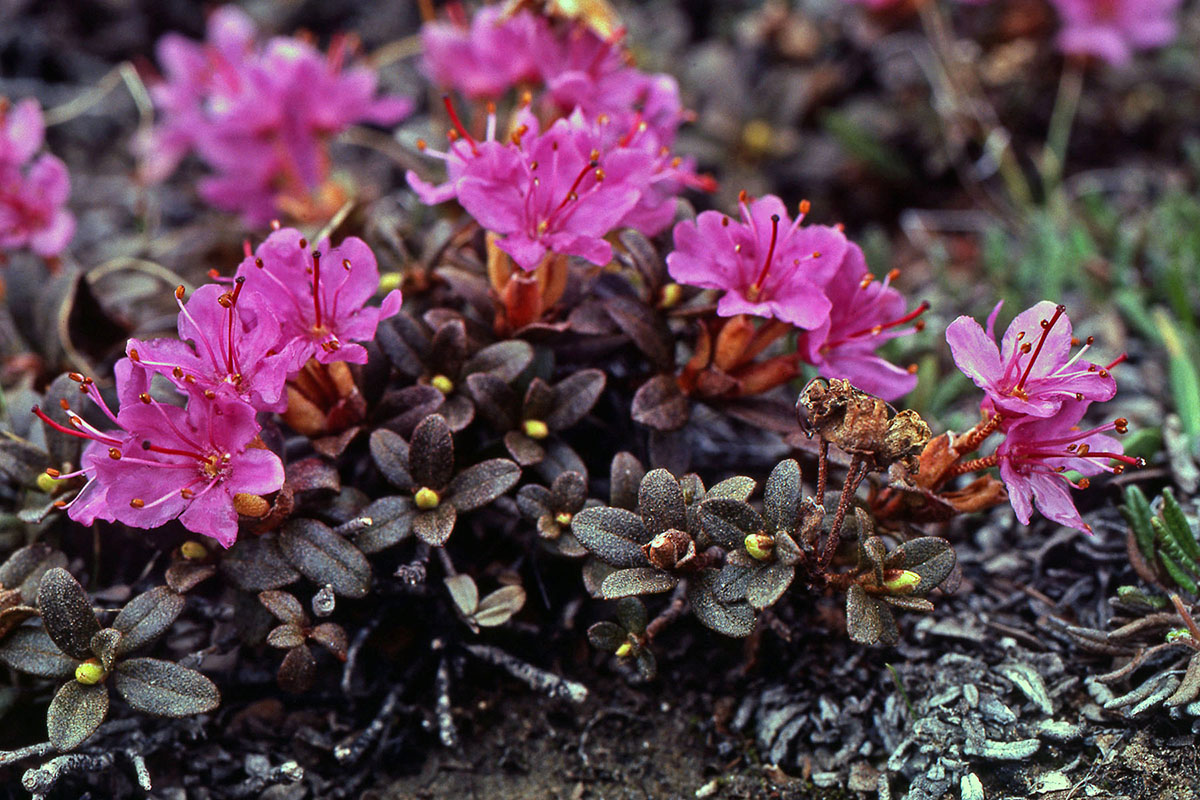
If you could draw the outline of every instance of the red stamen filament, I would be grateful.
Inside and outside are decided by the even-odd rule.
[[[443,102],[454,128],[458,135],[469,143],[473,153],[477,154],[476,142],[464,126],[454,107],[449,94],[443,94],[442,98]]]
[[[1035,348],[1024,373],[1014,388],[1013,393],[1018,395],[1023,392],[1023,388],[1030,374],[1040,352],[1048,335],[1055,324],[1065,311],[1065,306],[1061,304],[1057,306],[1054,314],[1049,321],[1043,321],[1042,326],[1042,333]]]
[[[771,238],[768,251],[766,257],[757,277],[752,285],[749,287],[748,294],[749,299],[756,300],[761,291],[774,257],[774,253],[778,237],[778,230],[780,218],[776,213],[771,216],[772,228]]]

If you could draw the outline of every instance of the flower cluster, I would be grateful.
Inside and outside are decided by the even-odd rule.
[[[360,121],[391,125],[410,113],[411,102],[398,96],[376,97],[376,75],[368,66],[345,66],[352,47],[348,38],[336,38],[325,55],[303,38],[276,37],[259,44],[253,22],[240,10],[229,5],[214,12],[208,21],[208,40],[201,44],[171,33],[158,42],[157,53],[165,79],[150,90],[162,120],[136,143],[143,177],[151,182],[166,179],[186,154],[194,152],[217,173],[200,182],[200,195],[215,207],[240,213],[250,225],[266,224],[282,208],[302,208],[311,194],[328,180],[330,169],[327,147],[329,139]]]
[[[1131,59],[1133,51],[1166,45],[1175,39],[1178,32],[1175,16],[1181,4],[1181,0],[1053,0],[1063,23],[1058,39],[1059,47],[1067,54],[1097,56],[1114,65],[1123,65]]]
[[[1071,500],[1069,487],[1086,488],[1087,477],[1074,484],[1064,473],[1069,469],[1083,476],[1119,471],[1139,461],[1124,455],[1122,445],[1106,432],[1125,433],[1127,423],[1123,418],[1085,431],[1079,425],[1091,402],[1111,400],[1117,389],[1110,371],[1123,357],[1103,367],[1082,359],[1092,343],[1091,337],[1072,355],[1076,343],[1065,307],[1044,301],[1019,314],[1009,326],[997,347],[993,326],[1002,305],[998,304],[987,319],[987,332],[971,317],[961,316],[947,327],[946,337],[956,364],[986,394],[980,406],[984,420],[979,429],[984,437],[998,429],[1005,437],[993,455],[979,461],[978,467],[997,465],[1019,520],[1028,524],[1034,503],[1044,516],[1067,526],[1089,531]]]
[[[110,430],[97,429],[64,404],[70,428],[35,410],[44,421],[62,432],[88,439],[80,470],[58,478],[87,477],[87,485],[66,507],[71,518],[88,525],[98,518],[151,529],[177,517],[186,528],[213,538],[227,548],[236,539],[239,496],[263,495],[280,489],[284,479],[283,464],[260,440],[257,412],[283,412],[288,404],[285,383],[313,357],[322,363],[338,360],[364,363],[367,351],[357,342],[373,339],[378,322],[399,312],[400,291],[389,292],[379,308],[365,306],[380,284],[375,257],[361,239],[349,238],[336,248],[324,241],[312,249],[296,229],[275,230],[253,253],[248,252],[232,282],[208,284],[197,289],[185,303],[183,286],[176,291],[179,339],[131,340],[115,371],[120,411],[113,413],[90,378],[74,375],[82,390],[117,427]],[[154,374],[164,376],[186,399],[186,407],[161,402],[149,394]]]
[[[778,197],[768,196],[753,200],[743,195],[739,203],[740,223],[717,211],[702,212],[694,221],[679,222],[674,229],[675,250],[666,258],[670,275],[676,282],[725,292],[716,305],[720,316],[747,314],[774,319],[799,328],[798,355],[826,377],[850,380],[855,386],[886,399],[896,399],[911,390],[917,377],[877,356],[874,351],[887,340],[914,330],[902,327],[925,311],[924,305],[907,314],[905,299],[890,284],[892,274],[880,283],[868,271],[861,249],[847,239],[840,227],[801,225],[809,207],[803,202],[794,221]]]
[[[47,153],[37,156],[44,142],[44,120],[37,100],[27,99],[10,106],[8,99],[0,97],[0,251],[27,247],[38,255],[47,258],[58,256],[71,240],[75,230],[75,218],[65,207],[70,191],[69,175],[65,164],[58,158]]]
[[[440,83],[473,98],[497,97],[516,85],[544,87],[539,99],[528,94],[517,112],[509,136],[497,138],[497,117],[491,105],[484,141],[472,138],[447,97],[447,109],[454,125],[448,150],[442,153],[420,143],[424,152],[447,162],[448,181],[435,187],[410,171],[407,180],[425,203],[434,204],[455,199],[484,227],[501,237],[497,243],[525,270],[534,270],[548,252],[579,256],[599,265],[611,260],[611,247],[603,238],[614,229],[631,228],[652,236],[667,228],[675,216],[675,197],[687,186],[711,190],[712,180],[695,174],[693,162],[671,154],[678,126],[686,119],[675,80],[669,76],[646,74],[631,66],[617,36],[605,40],[581,23],[559,26],[524,9],[507,16],[493,6],[481,10],[469,27],[429,22],[422,31],[427,71]]]

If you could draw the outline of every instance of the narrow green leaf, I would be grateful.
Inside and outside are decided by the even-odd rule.
[[[1195,561],[1200,561],[1200,542],[1198,542],[1190,524],[1169,487],[1163,491],[1163,519],[1166,524],[1167,529],[1173,536],[1182,549]]]
[[[1125,503],[1119,509],[1133,532],[1140,551],[1147,562],[1154,562],[1154,533],[1150,524],[1152,514],[1146,497],[1139,487],[1131,484],[1125,489]]]

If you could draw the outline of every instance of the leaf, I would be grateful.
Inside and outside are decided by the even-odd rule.
[[[41,625],[36,627],[24,626],[16,629],[0,643],[0,662],[20,672],[40,677],[53,678],[65,677],[73,673],[80,659],[75,659],[64,654],[50,638]]]
[[[303,626],[306,622],[306,615],[303,607],[298,599],[290,593],[276,590],[270,590],[258,593],[259,602],[277,619],[282,623]]]
[[[729,549],[739,549],[748,535],[764,532],[766,524],[762,517],[747,503],[731,499],[717,498],[706,500],[700,504],[700,521],[704,532],[714,540]]]
[[[543,480],[549,483],[565,472],[576,472],[583,476],[586,482],[588,472],[585,464],[576,451],[560,439],[553,438],[545,441],[544,448],[544,455],[537,465],[536,470]]]
[[[630,597],[617,600],[616,611],[618,620],[625,630],[631,633],[638,634],[644,633],[648,622],[646,609],[642,601],[635,597]]]
[[[341,490],[340,477],[335,467],[325,460],[318,457],[310,457],[288,464],[286,470],[286,481],[295,493],[326,491],[335,493]]]
[[[57,566],[64,566],[66,562],[65,557],[48,545],[39,542],[25,546],[12,553],[0,568],[0,587],[7,589],[22,588],[22,598],[27,604],[36,600],[36,586],[43,574],[48,570]],[[33,594],[26,595],[25,585],[33,590]]]
[[[408,469],[409,447],[402,437],[388,429],[376,429],[369,438],[369,448],[373,459],[377,467],[386,479],[393,485],[402,490],[410,491],[416,488],[414,481]]]
[[[626,632],[618,625],[609,621],[601,621],[590,626],[587,632],[589,642],[597,649],[609,652],[615,651],[620,645],[626,641]]]
[[[183,597],[165,586],[157,586],[131,599],[113,621],[112,627],[124,634],[116,649],[116,654],[120,656],[137,649],[152,642],[164,633],[178,617],[184,608],[185,602]]]
[[[651,537],[669,529],[686,530],[687,522],[684,496],[678,481],[666,470],[661,468],[650,471],[643,479],[639,491],[638,510]]]
[[[571,525],[572,532],[581,545],[610,565],[618,567],[639,567],[648,564],[640,546],[649,541],[651,537],[637,514],[624,509],[597,507],[584,509],[574,516]]]
[[[632,298],[621,296],[613,296],[604,301],[603,308],[610,318],[650,361],[657,370],[670,370],[674,365],[674,338],[664,319],[647,305]]]
[[[415,485],[440,490],[448,484],[453,476],[455,456],[452,436],[449,426],[444,418],[436,413],[426,417],[414,430],[409,448],[408,459],[408,469]]]
[[[506,622],[522,608],[526,599],[526,594],[523,588],[517,585],[509,585],[492,592],[481,600],[473,617],[474,622],[483,627],[493,627],[498,626]]]
[[[708,499],[730,499],[746,501],[753,492],[757,483],[751,478],[744,476],[733,476],[714,485],[704,496]]]
[[[661,257],[651,241],[644,234],[632,229],[625,229],[618,234],[617,239],[626,251],[626,256],[621,260],[626,260],[643,275],[648,285],[654,288],[660,287],[669,280],[669,275]]]
[[[325,622],[314,627],[309,634],[309,638],[323,646],[342,662],[346,662],[349,643],[347,633],[341,625],[331,622]]]
[[[506,431],[514,429],[518,423],[517,410],[520,406],[520,401],[515,391],[503,379],[488,373],[476,373],[467,376],[468,390],[475,402],[478,411],[496,431]]]
[[[661,431],[674,431],[683,427],[688,421],[690,410],[688,398],[680,389],[673,374],[663,374],[652,378],[641,385],[633,397],[631,408],[632,419],[640,424]]]
[[[554,386],[554,404],[543,420],[552,431],[561,431],[572,427],[591,411],[599,398],[606,383],[606,375],[598,369],[585,369],[574,373],[561,381]]]
[[[386,420],[385,428],[402,436],[410,436],[417,425],[431,414],[439,413],[446,400],[446,396],[430,385],[419,384],[385,392],[374,412],[376,418]]]
[[[433,510],[419,512],[414,516],[413,529],[416,536],[429,545],[435,547],[442,547],[453,531],[456,522],[457,514],[455,507],[449,503],[443,503]]]
[[[758,565],[743,563],[735,559],[736,552],[730,554],[714,580],[712,589],[714,595],[718,602],[729,603],[741,601],[746,599],[750,581],[759,569]]]
[[[283,624],[276,627],[269,632],[265,642],[272,647],[283,649],[291,649],[303,645],[306,639],[302,629],[297,624]]]
[[[171,565],[165,572],[165,580],[168,587],[178,593],[185,593],[189,591],[201,582],[211,577],[217,573],[217,566],[213,564],[202,564],[185,561],[179,561]]]
[[[653,680],[657,672],[656,659],[652,651],[648,648],[643,647],[638,650],[635,656],[635,663],[639,673],[645,680]]]
[[[1164,701],[1164,706],[1170,708],[1191,703],[1200,695],[1200,651],[1191,657],[1184,675],[1175,691]]]
[[[75,681],[69,681],[61,686],[55,695],[47,711],[47,727],[50,743],[58,750],[64,752],[74,749],[92,735],[106,717],[109,705],[108,688],[103,684],[85,685]]]
[[[521,487],[516,496],[516,503],[523,516],[532,521],[537,521],[539,518],[553,513],[553,504],[551,491],[546,487],[534,484],[528,484]]]
[[[660,593],[671,589],[678,584],[679,579],[675,576],[652,567],[638,567],[618,570],[605,577],[601,586],[601,596],[605,599],[617,599],[636,595]]]
[[[50,454],[7,431],[0,431],[0,477],[6,476],[16,483],[27,486],[33,485],[39,475],[50,463]]]
[[[758,571],[750,581],[747,590],[746,598],[750,605],[757,610],[764,609],[776,603],[791,584],[795,574],[795,568],[791,565],[775,562]]]
[[[704,625],[717,632],[731,637],[742,638],[749,636],[753,631],[757,620],[754,610],[746,603],[721,604],[713,594],[715,570],[709,570],[692,579],[688,588],[688,598],[694,615]]]
[[[612,507],[632,510],[636,508],[639,488],[646,471],[640,461],[630,453],[626,451],[620,451],[614,456],[610,468],[610,503]]]
[[[857,584],[852,584],[847,593],[847,627],[850,638],[857,643],[870,645],[875,643],[892,644],[898,640],[898,631],[893,617],[887,606],[875,601]]]
[[[527,368],[534,358],[534,350],[528,342],[516,339],[496,343],[481,349],[466,362],[463,369],[464,374],[481,373],[488,373],[505,383],[511,383]]]
[[[281,689],[289,693],[300,694],[310,689],[315,681],[317,664],[310,649],[303,644],[288,651],[280,665],[277,675],[277,681]]]
[[[488,460],[472,466],[459,473],[449,484],[446,500],[461,512],[470,511],[481,507],[491,502],[505,493],[517,483],[521,475],[521,468],[511,460],[497,458]]]
[[[293,569],[284,558],[274,533],[240,539],[228,550],[223,553],[219,568],[241,589],[250,592],[255,592],[283,587],[299,579],[300,573]]]
[[[796,530],[802,496],[801,473],[798,463],[793,459],[786,459],[775,466],[767,480],[764,489],[764,513],[773,530],[777,532],[792,532]]]
[[[199,672],[168,661],[151,658],[135,658],[119,662],[112,676],[114,688],[135,710],[156,716],[178,718],[215,710],[220,702],[220,694],[215,684]]]
[[[111,670],[115,661],[117,653],[117,648],[123,637],[120,631],[112,627],[102,629],[93,636],[89,646],[90,651],[99,659],[105,671]]]
[[[1153,562],[1155,557],[1153,543],[1154,535],[1150,525],[1150,520],[1152,513],[1144,493],[1135,484],[1130,484],[1125,491],[1125,498],[1126,504],[1120,507],[1120,511],[1129,524],[1144,559],[1149,562]]]
[[[37,608],[21,605],[7,606],[0,611],[0,641],[4,640],[10,632],[16,629],[26,620],[38,615]]]
[[[353,544],[366,554],[373,554],[393,546],[411,535],[416,510],[411,500],[401,496],[387,496],[374,501],[360,511],[357,516],[372,519],[371,526],[354,533]]]
[[[1176,540],[1179,545],[1190,558],[1196,561],[1200,561],[1200,543],[1197,539],[1192,527],[1175,498],[1170,488],[1164,488],[1162,495],[1162,514],[1168,530]]]
[[[567,511],[573,513],[583,507],[587,499],[587,485],[584,476],[577,472],[570,471],[562,473],[555,479],[550,488],[552,495],[552,505],[554,509]]]
[[[89,643],[100,627],[86,594],[76,579],[64,568],[54,568],[46,572],[41,581],[38,592],[37,602],[47,632],[56,645],[66,654],[81,660],[91,657]]]
[[[322,523],[309,519],[296,519],[284,526],[279,538],[280,549],[284,556],[300,573],[319,585],[330,584],[337,595],[358,599],[366,596],[371,584],[371,568],[362,552]]]
[[[474,580],[466,573],[461,573],[444,579],[444,583],[459,611],[465,616],[470,617],[477,609],[479,600],[477,587]]]
[[[890,552],[885,561],[885,567],[889,569],[906,569],[915,572],[921,576],[921,582],[909,593],[920,597],[931,591],[947,577],[955,566],[956,555],[947,541],[937,537],[921,537],[903,543]]]
[[[429,349],[429,338],[422,324],[402,312],[389,320],[381,322],[377,328],[376,340],[382,351],[392,363],[403,375],[411,380],[420,377],[424,370],[423,355]]]

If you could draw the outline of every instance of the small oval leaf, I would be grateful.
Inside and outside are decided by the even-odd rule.
[[[91,638],[101,629],[87,596],[79,582],[64,568],[54,568],[46,572],[41,581],[38,592],[38,604],[47,632],[56,645],[66,654],[81,660],[91,657],[89,646]]]
[[[157,716],[178,718],[208,712],[217,708],[220,702],[220,694],[215,684],[199,672],[168,661],[151,658],[135,658],[119,662],[112,676],[114,689],[137,711]]]
[[[367,595],[371,581],[371,568],[362,552],[322,523],[308,518],[290,521],[283,529],[279,538],[280,549],[287,560],[302,574],[319,585],[330,584],[337,595],[353,598],[361,598]]]
[[[87,686],[76,681],[69,681],[61,686],[54,696],[47,713],[47,728],[50,742],[60,751],[72,750],[92,735],[105,718],[109,705],[108,688],[102,683]]]
[[[648,562],[640,547],[651,538],[638,515],[626,509],[597,507],[582,510],[574,516],[571,525],[572,532],[582,546],[610,565],[625,568],[645,566]]]
[[[20,672],[36,676],[51,678],[65,677],[73,673],[79,661],[63,653],[54,643],[41,625],[35,627],[27,625],[15,630],[0,643],[0,662]]]
[[[181,613],[185,603],[184,597],[165,586],[157,586],[139,595],[128,602],[114,620],[111,626],[124,635],[116,648],[116,655],[120,656],[152,642],[164,633]]]
[[[480,601],[473,618],[476,623],[483,627],[493,627],[498,626],[506,622],[523,607],[526,599],[526,593],[521,586],[511,585],[502,587],[486,596]]]
[[[604,599],[617,599],[636,595],[660,593],[674,588],[679,579],[675,576],[651,567],[634,568],[619,570],[607,576],[601,586],[601,594]]]

